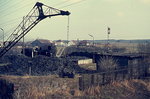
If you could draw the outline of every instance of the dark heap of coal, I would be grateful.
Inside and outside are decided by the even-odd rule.
[[[37,76],[44,75],[57,74],[59,75],[63,73],[61,72],[66,73],[74,74],[77,73],[84,73],[89,72],[89,71],[79,67],[77,64],[77,60],[83,58],[77,57],[72,57],[62,58],[52,57],[54,58],[43,56],[37,56],[33,58],[30,58],[23,55],[5,55],[7,56],[3,56],[0,60],[0,74],[7,75],[28,75],[31,69],[31,75],[39,75]]]

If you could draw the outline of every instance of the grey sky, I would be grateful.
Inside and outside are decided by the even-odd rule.
[[[70,39],[72,39],[76,40],[77,38],[82,39],[93,39],[87,34],[92,34],[95,38],[96,39],[106,39],[107,30],[107,26],[111,27],[111,32],[110,37],[113,39],[150,39],[150,0],[86,0],[73,6],[63,7],[70,4],[74,2],[83,1],[81,0],[68,0],[68,2],[64,3],[62,3],[66,0],[0,0],[0,27],[4,29],[7,35],[8,34],[9,35],[21,21],[23,16],[25,16],[31,9],[34,5],[36,1],[40,1],[44,3],[46,5],[58,8],[65,7],[61,9],[63,10],[67,10],[71,12],[70,19]],[[65,16],[58,16],[60,17],[56,17],[48,18],[42,21],[27,34],[26,39],[33,39],[40,38],[52,40],[61,39],[66,39],[67,27],[67,17]],[[2,31],[0,31],[0,36],[2,35]]]

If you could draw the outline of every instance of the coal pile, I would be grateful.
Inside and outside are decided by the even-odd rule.
[[[52,57],[54,58],[43,56],[37,56],[33,58],[27,57],[23,55],[9,55],[2,57],[0,60],[0,74],[7,75],[20,75],[20,76],[24,75],[28,75],[31,69],[31,75],[35,75],[37,76],[44,75],[57,74],[59,75],[62,71],[64,72],[76,74],[74,73],[85,73],[90,71],[84,70],[86,69],[81,68],[77,65],[76,60],[79,58],[70,58],[72,57],[64,58],[60,58]]]
[[[32,74],[35,75],[46,75],[53,74],[60,68],[58,67],[63,67],[63,63],[62,63],[61,59],[57,58],[53,58],[42,56],[38,56],[36,57],[32,59],[31,58],[30,64],[32,67],[31,66],[32,70]]]
[[[65,55],[63,56],[68,55],[69,55],[75,52],[78,53],[79,52],[83,53],[81,52],[92,53],[96,53],[94,52],[102,53],[103,52],[102,48],[98,47],[93,47],[95,46],[90,47],[92,46],[79,47],[73,46],[69,46],[71,47],[67,47],[64,52],[63,54]]]
[[[26,74],[28,70],[28,64],[29,66],[28,61],[31,59],[27,57],[22,55],[9,55],[2,57],[0,60],[0,65],[1,63],[0,70],[0,74],[16,75],[19,75]]]

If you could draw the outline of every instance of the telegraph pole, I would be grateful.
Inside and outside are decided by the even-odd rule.
[[[95,45],[94,42],[94,36],[90,34],[88,34],[89,36],[93,38],[93,47]]]
[[[69,39],[69,24],[70,20],[68,15],[68,19],[67,28],[67,45],[68,47]]]
[[[109,42],[110,38],[109,40],[110,35],[109,37],[110,33],[110,27],[108,27],[107,32],[107,49],[108,53],[110,49],[109,48],[109,44],[110,40]]]

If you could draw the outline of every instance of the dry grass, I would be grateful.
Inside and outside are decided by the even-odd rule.
[[[14,83],[17,88],[14,89],[16,89],[14,95],[15,99],[39,99],[39,97],[42,97],[42,99],[44,98],[48,98],[48,99],[52,96],[62,96],[60,97],[67,96],[72,96],[72,95],[71,91],[78,88],[77,84],[77,80],[76,78],[72,79],[66,78],[60,78],[55,75],[51,75],[53,76],[1,76],[0,78],[2,78],[10,81]]]
[[[18,87],[14,94],[15,99],[63,99],[88,99],[131,99],[132,96],[132,99],[145,99],[150,93],[150,82],[141,80],[127,80],[120,82],[114,82],[108,85],[102,86],[93,86],[83,91],[78,90],[78,81],[77,77],[73,79],[65,78],[60,78],[55,75],[51,76],[1,76],[0,78],[3,78],[8,80],[12,82],[16,85],[18,85]],[[140,98],[141,95],[144,98]]]
[[[101,86],[92,87],[82,92],[82,95],[85,96],[93,96],[98,99],[102,98],[103,99],[107,99],[105,98],[112,99],[122,99],[120,98],[127,99],[131,99],[131,96],[134,99],[146,99],[144,98],[137,98],[139,95],[145,97],[149,97],[148,95],[150,94],[150,90],[149,87],[150,89],[149,85],[150,87],[150,82],[145,81],[141,80],[125,80],[127,81],[117,82],[113,82],[113,83],[109,85],[103,86],[99,87]]]

